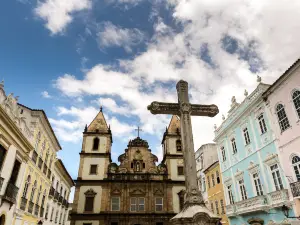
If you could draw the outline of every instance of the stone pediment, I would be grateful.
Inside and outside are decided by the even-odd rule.
[[[248,169],[249,173],[254,174],[254,173],[258,173],[259,171],[259,165],[254,163],[254,162],[251,161],[249,166]]]
[[[163,196],[164,194],[163,190],[157,188],[157,189],[154,190],[154,195],[159,196]]]
[[[269,166],[273,165],[274,164],[279,163],[278,155],[274,153],[269,154],[271,153],[269,153],[264,161],[264,163],[265,163]]]
[[[224,184],[228,186],[232,184],[232,178],[230,177],[225,178],[224,176]]]
[[[144,190],[140,189],[133,189],[130,193],[130,195],[145,195],[146,193]]]
[[[144,140],[139,137],[138,137],[134,139],[129,141],[128,146],[129,147],[142,147],[149,148],[148,142]]]
[[[234,176],[235,176],[236,179],[239,180],[243,179],[244,173],[244,171],[241,171],[237,170],[237,171]]]
[[[97,193],[92,189],[88,189],[84,194],[87,196],[95,196]]]

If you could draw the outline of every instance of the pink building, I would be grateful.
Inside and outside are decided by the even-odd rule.
[[[271,126],[274,132],[278,149],[281,165],[287,179],[290,183],[291,191],[291,195],[294,199],[294,209],[296,216],[300,216],[300,59],[298,59],[288,70],[271,85],[263,95],[263,97],[269,110],[268,111],[271,123]]]

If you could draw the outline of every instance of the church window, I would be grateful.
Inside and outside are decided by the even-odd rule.
[[[246,200],[247,199],[247,195],[245,187],[244,180],[242,179],[238,181],[239,186],[242,200]]]
[[[131,197],[130,200],[130,211],[134,212],[137,211],[144,211],[145,209],[145,198],[141,197],[137,198],[139,197]]]
[[[250,138],[248,130],[248,128],[244,128],[243,131],[244,138],[245,142],[245,146],[246,145],[250,144]]]
[[[28,176],[24,187],[23,196],[21,197],[26,198],[27,194],[31,179],[31,177],[29,174]]]
[[[214,205],[212,201],[211,204],[211,210],[214,214]]]
[[[85,199],[85,211],[87,212],[91,212],[93,211],[94,201],[94,196],[86,196]]]
[[[30,199],[31,202],[33,202],[34,197],[36,189],[37,189],[37,181],[35,181],[33,186],[32,189]]]
[[[94,175],[97,174],[97,165],[90,165],[90,174]]]
[[[283,189],[283,186],[281,177],[279,169],[278,164],[275,164],[270,167],[273,180],[276,191]]]
[[[211,187],[210,182],[210,178],[211,177],[207,176],[207,181],[209,190]]]
[[[163,198],[162,197],[159,197],[155,198],[155,210],[158,211],[162,211],[163,209]]]
[[[299,90],[295,90],[297,91],[294,91],[292,95],[293,101],[298,117],[300,118],[300,92]]]
[[[225,214],[224,203],[223,199],[220,200],[221,210],[221,214]]]
[[[214,174],[211,175],[212,183],[213,188],[215,185],[215,179]]]
[[[178,165],[177,170],[178,175],[184,175],[184,170],[183,166],[179,166]]]
[[[261,114],[258,118],[260,130],[261,132],[261,134],[263,134],[267,132],[267,129],[265,121],[263,114]]]
[[[182,141],[178,140],[176,142],[176,149],[179,153],[180,152],[182,151],[182,147],[181,142]]]
[[[228,186],[227,187],[227,191],[230,204],[234,204],[234,200],[232,190],[232,186],[230,185]]]
[[[99,142],[100,142],[98,137],[96,137],[95,139],[94,137],[93,144],[93,150],[98,150],[99,146]]]
[[[237,153],[237,149],[236,142],[235,138],[232,138],[231,141],[232,148],[233,154],[236,154]]]
[[[220,181],[219,171],[216,171],[216,176],[217,182],[219,185]]]
[[[226,161],[226,155],[224,146],[222,146],[221,149],[221,153],[223,162]]]
[[[0,171],[1,171],[3,163],[4,163],[4,161],[6,154],[6,150],[1,144],[0,147]]]
[[[120,211],[120,197],[112,197],[111,200],[111,210],[114,211]]]
[[[299,173],[300,169],[300,158],[298,156],[294,156],[292,159],[292,163],[294,170],[297,181],[300,181],[300,171]]]
[[[216,214],[219,215],[219,210],[218,201],[216,199],[215,204],[216,210]]]
[[[276,108],[276,115],[277,113],[278,121],[280,126],[281,132],[283,132],[288,128],[290,127],[289,121],[286,114],[284,107],[282,104],[278,104]]]
[[[253,175],[253,179],[257,195],[258,196],[263,195],[263,192],[261,183],[258,173],[254,173]]]

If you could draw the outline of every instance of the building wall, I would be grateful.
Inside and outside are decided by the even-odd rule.
[[[296,175],[292,163],[292,158],[296,156],[300,157],[300,118],[296,111],[296,107],[293,101],[292,95],[296,90],[300,92],[300,68],[298,62],[287,75],[285,75],[284,79],[277,85],[273,88],[271,93],[267,97],[266,102],[269,115],[271,119],[271,127],[274,133],[276,138],[279,151],[279,155],[281,163],[283,167],[284,174],[288,179],[292,183],[297,181]],[[289,123],[290,127],[283,131],[280,128],[277,115],[276,108],[278,104],[283,104]],[[294,208],[298,217],[300,214],[300,203],[299,199],[295,199],[295,204]],[[300,187],[300,183],[296,186]],[[292,197],[292,192],[290,196]]]
[[[208,203],[208,208],[211,209],[211,202],[213,205],[214,209],[214,213],[221,217],[222,218],[221,223],[225,225],[229,225],[228,219],[226,215],[226,208],[225,210],[226,203],[222,182],[222,178],[219,163],[216,163],[205,171],[206,180],[210,179],[210,183],[211,185],[210,189],[207,185],[207,191],[208,199],[209,205]],[[215,177],[215,184],[213,187],[212,183],[211,178],[212,180],[212,173]],[[216,208],[216,202],[217,200],[218,204],[219,213],[217,213]],[[217,172],[219,175],[219,181],[218,183],[217,176]],[[223,201],[223,209],[222,211],[221,201]]]

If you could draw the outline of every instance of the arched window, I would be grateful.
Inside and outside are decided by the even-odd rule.
[[[300,181],[300,158],[298,156],[294,156],[292,159],[292,163],[295,173],[297,181]]]
[[[39,205],[39,202],[42,190],[42,187],[41,184],[37,195],[36,204]]]
[[[297,90],[293,92],[292,96],[294,105],[297,112],[299,119],[300,117],[300,91],[298,90]]]
[[[179,140],[177,140],[176,143],[176,150],[180,152],[182,151],[181,141]]]
[[[30,201],[33,202],[34,197],[36,189],[37,189],[37,181],[35,181],[33,186],[32,189],[31,196],[30,197]]]
[[[99,146],[99,141],[100,141],[98,137],[96,137],[95,139],[94,137],[93,144],[93,150],[98,150]]]
[[[28,176],[24,187],[23,196],[21,197],[26,198],[27,194],[31,179],[31,177],[29,174]]]
[[[282,104],[278,104],[276,108],[276,112],[278,119],[279,124],[280,126],[281,132],[285,131],[286,129],[290,127],[289,121],[286,114],[284,107]]]

